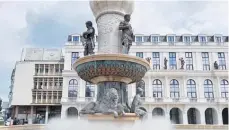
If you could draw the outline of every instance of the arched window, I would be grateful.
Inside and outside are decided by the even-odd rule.
[[[179,90],[179,82],[177,80],[173,79],[170,81],[170,97],[173,98],[179,98],[180,97]]]
[[[194,80],[190,79],[187,81],[187,94],[188,98],[196,98],[196,84]]]
[[[77,97],[78,93],[78,83],[76,79],[71,79],[69,82],[68,93],[68,97]]]
[[[157,79],[153,81],[153,97],[162,98],[162,82],[158,79]]]
[[[214,98],[213,87],[212,81],[208,79],[207,78],[204,82],[204,92],[205,98]]]
[[[220,81],[222,82],[220,84],[221,88],[221,97],[224,98],[228,98],[229,97],[228,90],[229,88],[228,81],[224,79]]]
[[[86,82],[85,93],[85,97],[95,97],[95,85],[92,84],[88,82]]]
[[[200,113],[198,109],[194,108],[190,108],[187,112],[188,124],[200,124]]]

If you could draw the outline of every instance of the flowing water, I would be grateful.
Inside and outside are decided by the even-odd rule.
[[[163,118],[157,117],[159,118],[148,119],[141,121],[139,120],[134,122],[126,121],[90,121],[83,119],[55,119],[51,121],[50,122],[45,128],[45,130],[173,130],[172,126],[169,120],[167,120]]]

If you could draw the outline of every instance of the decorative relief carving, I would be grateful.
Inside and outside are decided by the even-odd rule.
[[[140,79],[144,76],[147,71],[147,68],[144,66],[140,64],[132,62],[124,61],[118,61],[106,60],[102,60],[100,61],[93,61],[81,64],[77,66],[76,70],[79,76],[83,79],[89,82],[90,82],[91,79],[100,76],[114,76],[127,77],[133,80],[131,81],[134,82],[141,80]]]

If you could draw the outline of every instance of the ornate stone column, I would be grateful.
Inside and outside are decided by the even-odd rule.
[[[92,0],[94,1],[90,1],[90,6],[96,20],[98,31],[98,54],[103,53],[121,53],[122,48],[121,41],[121,33],[119,30],[119,23],[125,19],[123,18],[125,14],[132,14],[134,7],[134,2],[125,0],[117,1],[103,0],[105,1]]]

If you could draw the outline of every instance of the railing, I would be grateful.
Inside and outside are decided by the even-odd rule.
[[[35,86],[33,90],[62,90],[63,86],[40,86],[42,87]]]
[[[61,99],[36,99],[38,100],[34,99],[32,101],[33,104],[60,104],[61,103]]]
[[[62,74],[62,72],[50,72],[46,73],[42,72],[38,72],[33,75],[38,76],[61,76]]]
[[[185,103],[183,104],[192,103],[227,103],[228,100],[225,98],[216,98],[212,99],[209,101],[208,99],[204,98],[191,98],[185,97],[175,98],[161,97],[163,98],[141,97],[140,98],[145,104],[150,103],[178,103],[180,104]],[[62,103],[77,103],[81,102],[83,103],[87,102],[96,101],[96,98],[94,97],[63,97],[61,100]],[[129,101],[133,101],[134,97],[128,97]]]
[[[94,97],[62,97],[61,102],[64,103],[72,103],[85,102],[89,102],[96,101],[96,98]]]

